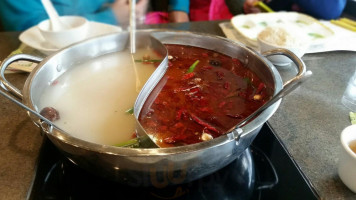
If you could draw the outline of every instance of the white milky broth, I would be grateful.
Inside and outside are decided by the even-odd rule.
[[[45,107],[54,107],[59,113],[60,119],[54,122],[57,126],[78,138],[91,142],[102,144],[113,145],[121,143],[131,139],[135,131],[135,120],[134,116],[125,112],[127,110],[133,107],[139,91],[136,86],[137,82],[135,78],[139,78],[139,89],[141,88],[155,69],[154,64],[144,64],[141,62],[136,62],[134,67],[133,60],[128,50],[106,55],[87,61],[76,66],[64,73],[57,79],[52,82],[42,95],[39,107],[41,111]],[[150,59],[160,59],[154,54],[152,50],[142,49],[137,49],[137,53],[133,57],[140,60],[145,55],[150,55]]]

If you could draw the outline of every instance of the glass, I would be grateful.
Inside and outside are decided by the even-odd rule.
[[[350,79],[348,83],[347,87],[344,93],[341,101],[343,104],[345,106],[350,109],[352,110],[350,111],[356,112],[356,72]]]

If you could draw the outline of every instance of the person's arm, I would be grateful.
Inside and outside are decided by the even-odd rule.
[[[188,0],[169,0],[168,11],[169,17],[169,21],[172,22],[188,22],[189,20],[189,15],[188,17],[189,11],[189,5],[190,1]]]
[[[299,7],[303,9],[303,13],[304,12],[308,14],[317,18],[324,19],[334,19],[340,17],[345,7],[346,3],[347,0],[294,0],[294,1]]]
[[[0,19],[2,23],[4,30],[9,31],[22,31],[27,29],[31,27],[48,18],[48,16],[45,11],[40,1],[20,0],[0,0]]]
[[[27,29],[31,27],[48,18],[48,16],[40,0],[0,0],[0,18],[3,26],[6,31],[22,31]],[[110,7],[113,0],[97,0],[93,1],[83,0],[52,0],[52,2],[59,15],[78,15],[86,17],[88,20],[111,24],[117,25],[118,23],[117,19],[111,7]]]
[[[119,23],[115,14],[113,6],[116,2],[115,0],[59,0],[52,0],[53,4],[60,15],[79,15],[84,17],[91,21],[93,21],[110,24],[114,25],[118,25]]]

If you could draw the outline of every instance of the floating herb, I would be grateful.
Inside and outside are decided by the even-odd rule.
[[[130,140],[117,144],[116,144],[112,146],[120,147],[135,148],[139,147],[139,139],[137,138],[135,138]]]
[[[188,73],[189,73],[193,72],[197,65],[200,61],[198,60],[196,60],[189,68],[187,72]]]
[[[243,79],[248,85],[252,84],[251,79],[247,77],[244,77]]]
[[[316,33],[308,33],[309,36],[316,38],[324,38],[324,36],[320,34]]]
[[[134,112],[134,108],[133,107],[125,111],[127,114],[133,114]]]
[[[263,21],[263,22],[258,23],[262,26],[267,27],[267,22]]]
[[[352,112],[350,112],[349,115],[351,123],[352,124],[356,124],[356,113]]]
[[[307,26],[307,22],[300,20],[296,20],[296,23],[302,24],[306,24]]]
[[[251,27],[247,25],[243,25],[242,27],[248,29]]]

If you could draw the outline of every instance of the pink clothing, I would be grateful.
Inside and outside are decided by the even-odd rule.
[[[230,12],[226,4],[225,5],[225,0],[191,0],[190,3],[190,11],[189,15],[190,21],[201,21],[218,20],[231,19],[233,16]],[[169,13],[163,12],[151,12],[146,15],[146,18],[145,23],[148,24],[169,23],[168,14]]]

